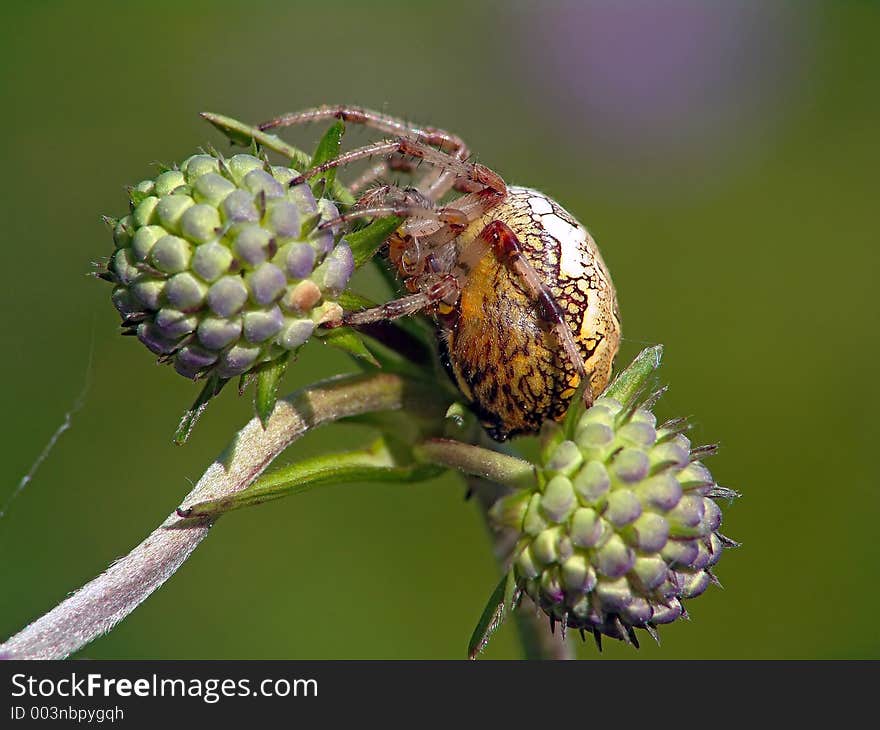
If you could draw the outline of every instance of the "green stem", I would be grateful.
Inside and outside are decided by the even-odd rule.
[[[220,499],[201,502],[192,505],[187,512],[187,517],[216,516],[239,508],[256,505],[287,496],[298,495],[322,485],[356,482],[412,482],[432,478],[442,472],[442,468],[420,464],[400,464],[383,439],[378,439],[368,448],[304,459],[294,464],[274,471],[260,478],[245,490]]]
[[[0,645],[0,656],[15,659],[61,659],[109,631],[174,574],[207,535],[214,521],[212,516],[186,517],[189,506],[200,502],[221,500],[247,488],[284,449],[311,429],[333,421],[372,411],[424,408],[436,400],[437,390],[393,374],[378,373],[369,375],[344,376],[310,386],[278,402],[265,427],[256,416],[240,430],[226,450],[210,465],[178,511],[174,512],[139,545],[126,556],[114,561],[106,571],[71,595],[52,610]]]
[[[449,439],[436,438],[427,440],[414,447],[414,454],[418,460],[455,469],[466,474],[477,476],[516,489],[533,487],[535,477],[533,464],[527,461],[484,448]]]

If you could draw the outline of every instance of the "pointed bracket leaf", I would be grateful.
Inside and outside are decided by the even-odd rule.
[[[439,468],[415,463],[399,463],[381,438],[367,448],[334,454],[324,454],[303,460],[264,475],[246,489],[220,499],[200,502],[183,511],[182,516],[187,518],[210,516],[214,518],[225,512],[249,506],[253,506],[284,497],[301,494],[318,486],[357,482],[415,482],[435,477],[443,471]]]
[[[498,630],[512,610],[518,599],[521,590],[517,585],[514,573],[512,569],[502,577],[489,599],[471,636],[468,646],[468,658],[473,660],[485,649],[493,634]]]
[[[286,371],[289,361],[290,353],[286,352],[280,357],[260,369],[256,376],[255,403],[256,411],[265,430],[269,419],[274,410],[277,398],[278,384]]]
[[[179,424],[174,437],[174,444],[183,445],[189,437],[196,423],[206,408],[212,398],[218,395],[229,379],[211,375],[191,407],[186,411]]]
[[[324,134],[318,144],[310,162],[310,168],[316,167],[337,157],[340,151],[342,137],[345,131],[345,125],[342,120],[338,120]],[[313,193],[319,197],[325,189],[332,192],[336,177],[336,168],[330,168],[322,173],[319,178],[314,180],[311,185]]]
[[[349,245],[353,255],[356,269],[371,259],[394,231],[401,225],[403,219],[396,217],[376,219],[362,229],[345,235],[345,240]]]
[[[602,395],[612,398],[626,404],[632,401],[641,392],[645,390],[661,363],[663,349],[663,345],[656,345],[642,350],[628,367],[617,376],[612,384],[606,389]]]
[[[367,347],[363,340],[353,329],[346,327],[338,327],[326,331],[321,337],[322,341],[326,344],[341,350],[352,356],[357,360],[362,360],[376,368],[381,368],[380,363]]]

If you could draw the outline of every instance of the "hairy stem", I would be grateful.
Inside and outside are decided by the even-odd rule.
[[[81,588],[52,610],[0,645],[0,659],[63,659],[110,630],[166,581],[185,561],[206,536],[216,516],[182,517],[190,506],[200,502],[221,500],[246,488],[289,445],[308,431],[321,425],[347,417],[371,412],[397,410],[408,406],[421,408],[433,397],[430,390],[396,375],[381,373],[337,378],[305,388],[278,402],[264,429],[258,417],[253,418],[235,437],[229,446],[209,467],[178,509],[126,556],[115,562],[102,574]]]
[[[515,457],[477,446],[449,439],[436,438],[427,440],[415,446],[413,450],[415,457],[425,462],[436,464],[455,469],[466,474],[479,477],[512,488],[528,487],[534,479],[534,468],[531,463]]]

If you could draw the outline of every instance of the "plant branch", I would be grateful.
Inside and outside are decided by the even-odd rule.
[[[138,546],[52,610],[0,645],[0,659],[62,659],[109,631],[166,581],[184,562],[207,535],[216,517],[181,517],[191,505],[201,502],[221,500],[246,488],[289,445],[310,430],[329,422],[364,413],[396,410],[408,407],[424,409],[425,403],[436,397],[436,391],[393,374],[380,373],[336,378],[305,388],[278,402],[264,429],[257,417],[250,420],[221,455],[209,466],[195,487],[172,514]]]
[[[492,450],[450,439],[433,438],[416,445],[413,450],[415,455],[419,460],[455,469],[469,475],[475,476],[513,488],[526,488],[532,485],[534,478],[534,467],[530,462]]]

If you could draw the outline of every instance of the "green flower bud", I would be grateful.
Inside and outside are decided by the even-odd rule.
[[[536,484],[530,489],[520,489],[498,501],[490,513],[497,526],[516,529],[521,533],[513,563],[514,576],[523,590],[555,623],[593,633],[598,641],[604,635],[638,645],[635,629],[644,629],[656,637],[656,627],[685,615],[683,601],[697,597],[715,580],[711,570],[725,548],[736,544],[719,533],[722,515],[716,499],[737,496],[733,491],[718,487],[683,435],[684,422],[658,430],[653,414],[642,408],[627,408],[610,398],[599,398],[573,428],[574,441],[562,439],[558,428],[545,428]]]
[[[173,362],[178,372],[190,378],[235,376],[301,347],[319,325],[339,319],[342,309],[334,300],[347,286],[355,264],[345,241],[335,243],[331,233],[310,225],[303,236],[303,223],[321,214],[324,220],[337,212],[330,201],[316,201],[308,185],[288,186],[298,172],[283,167],[269,167],[255,156],[240,154],[226,160],[207,154],[192,156],[177,167],[131,188],[132,213],[112,224],[115,250],[102,276],[115,284],[112,298],[124,325],[162,360]]]

